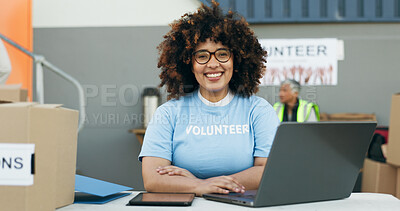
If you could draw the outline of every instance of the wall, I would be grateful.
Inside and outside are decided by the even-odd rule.
[[[142,5],[131,5],[125,0],[126,6],[147,8],[150,4],[157,13],[141,14],[140,20],[148,20],[154,17],[153,22],[145,26],[133,22],[121,23],[122,20],[113,20],[111,13],[102,12],[109,18],[103,23],[113,22],[109,25],[101,26],[102,22],[96,11],[101,11],[111,3],[105,0],[97,2],[94,12],[87,0],[82,7],[88,8],[85,13],[77,13],[82,20],[71,23],[66,17],[60,17],[52,13],[47,15],[60,22],[34,16],[34,52],[44,55],[54,64],[78,79],[85,87],[87,94],[87,124],[79,135],[78,150],[78,171],[82,174],[142,189],[141,167],[137,159],[140,148],[135,136],[129,133],[129,129],[141,127],[142,102],[140,96],[144,86],[156,86],[159,82],[157,64],[157,52],[156,47],[161,41],[163,36],[170,28],[166,25],[173,20],[162,18],[167,13],[180,13],[175,18],[187,11],[193,11],[197,6],[195,1],[187,1],[193,3],[185,8],[178,8],[180,1],[176,0],[169,6],[154,0]],[[397,57],[400,46],[400,25],[396,23],[389,24],[285,24],[251,25],[259,38],[307,38],[334,37],[344,40],[346,58],[338,64],[338,85],[329,87],[305,87],[300,94],[306,98],[316,98],[323,112],[357,112],[376,113],[380,125],[387,125],[389,120],[390,97],[392,93],[400,91],[400,61]],[[77,94],[73,86],[64,81],[54,74],[45,72],[45,102],[50,103],[62,103],[71,108],[77,108]],[[277,100],[278,87],[262,87],[258,94],[273,103]],[[46,12],[40,2],[49,2],[50,0],[37,0],[34,11],[35,15],[39,11]],[[64,4],[79,4],[75,1],[59,0]],[[71,6],[65,6],[71,10],[75,9]],[[56,4],[56,11],[60,10]]]
[[[33,28],[49,28],[72,27],[104,27],[127,26],[165,26],[185,13],[190,12],[200,6],[200,2],[196,0],[145,0],[82,0],[35,0],[33,3]]]

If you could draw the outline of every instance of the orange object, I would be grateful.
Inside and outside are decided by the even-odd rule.
[[[32,9],[32,0],[0,0],[0,33],[30,51],[32,51],[33,47]],[[3,41],[9,55],[11,61],[12,69],[11,73],[6,83],[9,84],[22,84],[22,88],[28,89],[28,97],[30,102],[32,99],[32,74],[33,60],[28,56],[14,47]]]

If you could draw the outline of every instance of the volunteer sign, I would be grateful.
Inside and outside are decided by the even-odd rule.
[[[263,48],[268,52],[266,73],[261,80],[261,85],[280,85],[280,82],[286,79],[293,79],[298,81],[303,85],[337,85],[337,56],[338,52],[337,48],[338,44],[338,40],[334,38],[324,38],[322,39],[261,39],[259,40]]]
[[[32,164],[35,145],[33,144],[6,144],[0,143],[0,185],[15,186],[28,186],[33,184],[33,168]]]

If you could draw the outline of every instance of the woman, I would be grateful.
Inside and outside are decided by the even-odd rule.
[[[164,36],[165,40],[159,46],[160,56],[158,66],[162,69],[160,86],[166,85],[170,100],[158,108],[148,126],[139,158],[142,162],[142,170],[144,185],[148,192],[194,192],[199,196],[205,193],[224,193],[235,192],[242,193],[247,189],[257,189],[279,121],[273,108],[267,101],[253,95],[258,89],[259,81],[263,74],[266,53],[262,48],[245,20],[239,18],[233,13],[223,14],[217,3],[213,2],[212,8],[202,5],[198,11],[192,14],[185,14],[182,18],[171,25],[171,31]]]

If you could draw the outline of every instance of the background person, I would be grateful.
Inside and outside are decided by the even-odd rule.
[[[6,49],[3,43],[2,39],[0,39],[0,84],[5,84],[5,83],[7,80],[11,71],[11,63]]]
[[[142,162],[142,172],[145,189],[150,192],[193,192],[200,196],[205,193],[216,193],[243,192],[247,189],[257,189],[261,178],[279,121],[273,108],[266,100],[253,95],[258,89],[263,72],[266,52],[262,48],[254,34],[249,28],[247,22],[231,12],[224,16],[217,3],[212,2],[212,8],[202,5],[196,13],[183,15],[180,19],[171,24],[171,31],[164,36],[165,40],[159,46],[160,55],[158,66],[162,69],[160,86],[166,85],[170,100],[158,108],[148,126],[139,158]]]
[[[279,93],[280,101],[274,104],[274,108],[281,122],[290,121],[302,122],[319,121],[320,117],[319,112],[319,108],[317,104],[311,102],[307,102],[306,100],[299,99],[299,94],[301,86],[297,81],[290,79],[285,79],[281,84]]]

